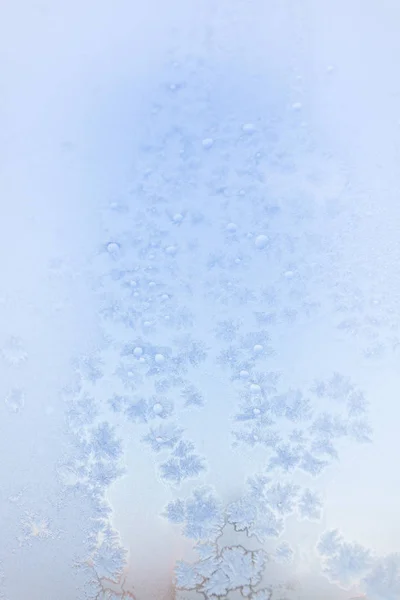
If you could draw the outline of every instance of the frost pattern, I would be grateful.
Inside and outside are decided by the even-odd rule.
[[[171,500],[162,512],[169,526],[178,528],[192,543],[199,559],[191,563],[178,559],[175,571],[175,593],[193,592],[203,598],[270,600],[291,595],[290,586],[271,585],[269,568],[292,565],[297,558],[297,549],[285,539],[289,521],[322,521],[323,502],[317,486],[321,476],[338,463],[342,448],[351,443],[372,442],[368,398],[348,374],[337,370],[322,351],[321,363],[300,374],[285,358],[286,345],[331,313],[333,332],[362,341],[356,352],[375,363],[399,347],[398,326],[391,304],[356,287],[351,274],[342,271],[342,242],[352,236],[357,221],[346,203],[348,182],[342,174],[332,183],[329,166],[312,151],[312,135],[298,115],[302,103],[264,99],[263,109],[241,97],[234,111],[226,111],[232,97],[242,92],[242,82],[235,88],[217,56],[193,55],[169,62],[146,124],[143,143],[138,150],[129,192],[102,209],[103,239],[94,250],[90,267],[93,293],[99,305],[100,345],[72,361],[76,379],[64,390],[65,428],[70,444],[64,460],[57,464],[56,475],[66,497],[83,506],[84,540],[74,567],[88,579],[82,598],[101,600],[137,597],[123,586],[130,555],[112,524],[112,510],[106,492],[126,471],[127,451],[144,453]],[[347,543],[337,530],[324,533],[317,546],[326,577],[344,587],[360,582],[373,600],[397,598],[399,593],[398,555],[380,558],[356,543]],[[231,446],[232,462],[239,454],[257,462],[257,470],[227,498],[207,481],[219,482],[211,451],[195,435],[197,422],[203,424],[216,406],[217,434]],[[23,547],[63,537],[45,512],[26,511],[21,514],[18,544]],[[11,369],[23,368],[30,359],[21,338],[10,336],[0,348],[2,361]],[[14,386],[3,399],[11,418],[23,416],[26,391]]]
[[[291,190],[299,188],[295,154],[280,145],[277,125],[261,118],[249,123],[245,114],[213,118],[213,103],[204,93],[203,78],[217,81],[223,74],[190,58],[187,67],[170,67],[171,82],[159,91],[161,102],[155,103],[143,146],[138,154],[130,196],[103,209],[104,241],[93,256],[94,290],[101,305],[100,318],[104,342],[98,350],[74,362],[80,381],[76,395],[68,397],[68,422],[75,439],[76,463],[63,466],[63,475],[76,488],[85,485],[100,495],[124,473],[124,442],[121,431],[127,431],[137,450],[151,456],[160,482],[175,494],[184,488],[186,497],[173,498],[163,512],[171,526],[181,526],[183,534],[195,543],[211,544],[212,553],[194,565],[179,561],[176,572],[176,589],[197,591],[205,597],[224,597],[236,589],[249,598],[271,597],[272,586],[256,589],[267,560],[262,552],[236,544],[217,546],[227,527],[237,535],[268,544],[268,560],[286,566],[295,559],[296,550],[282,539],[289,517],[319,522],[323,513],[323,502],[314,482],[337,461],[344,442],[370,443],[372,433],[368,419],[368,399],[347,374],[321,368],[297,384],[286,364],[279,358],[281,333],[294,335],[321,315],[322,307],[332,306],[332,272],[340,266],[340,240],[320,235],[322,230],[346,221],[347,212],[316,200],[322,190],[307,186],[294,197]],[[198,415],[210,409],[217,402],[222,436],[230,432],[233,453],[261,451],[261,468],[229,502],[203,483],[212,471],[205,443],[204,455],[198,451],[198,439],[189,439]],[[102,541],[109,526],[105,520],[97,535],[98,543],[91,556],[95,571],[103,577],[115,577],[124,569],[124,554],[117,544]],[[355,565],[354,549],[343,548],[339,558],[330,558],[330,570],[337,579],[343,564]],[[226,390],[214,400],[208,383],[216,368]],[[297,138],[294,148],[312,158],[308,144]],[[323,164],[318,178],[312,167],[304,179],[322,181]],[[309,478],[306,487],[298,478]]]
[[[373,551],[354,542],[347,542],[338,530],[324,532],[318,544],[318,549],[324,560],[324,567],[328,577],[346,587],[350,587],[350,584],[356,582],[359,588],[363,590],[367,597],[376,600],[393,600],[398,597],[400,589],[400,556],[397,552],[383,556],[379,556]]]
[[[239,592],[242,596],[258,600],[284,597],[289,590],[290,584],[279,583],[271,584],[266,569],[278,564],[286,565],[291,564],[295,553],[288,542],[282,541],[270,544],[268,552],[264,543],[262,548],[246,547],[250,543],[249,539],[254,533],[251,528],[254,514],[244,518],[239,506],[224,508],[212,489],[199,488],[192,493],[191,499],[178,499],[168,504],[163,514],[171,523],[180,525],[185,536],[195,541],[194,547],[199,559],[193,563],[181,560],[177,562],[175,572],[175,583],[177,592],[191,592],[196,594],[192,598],[231,598],[232,593]],[[247,544],[229,544],[224,541],[229,532],[242,531],[246,529]],[[295,491],[288,486],[282,489],[278,486],[270,487],[271,503],[282,496],[294,495]],[[253,489],[266,481],[253,481],[248,483]],[[287,506],[283,512],[288,512],[292,507]],[[278,537],[269,531],[270,537]]]
[[[195,564],[191,565],[182,561],[178,562],[176,569],[176,584],[177,590],[195,591],[206,598],[225,597],[232,591],[249,591],[260,583],[267,556],[262,550],[250,551],[239,545],[235,546],[225,546],[220,549],[216,544],[207,554],[207,558],[202,558]],[[200,546],[199,551],[203,555],[203,550]],[[259,595],[254,597],[263,597]]]

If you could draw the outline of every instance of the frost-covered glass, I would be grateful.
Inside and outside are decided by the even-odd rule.
[[[371,600],[396,600],[400,597],[399,496],[396,462],[398,453],[399,245],[399,83],[396,78],[400,46],[396,26],[400,13],[396,5],[248,0],[160,3],[97,2],[5,3],[0,29],[0,67],[3,74],[1,184],[0,394],[0,599],[122,600],[347,600],[358,595]]]

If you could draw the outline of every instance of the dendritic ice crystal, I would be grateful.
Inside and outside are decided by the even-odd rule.
[[[340,530],[329,530],[322,535],[317,546],[319,552],[323,560],[324,569],[329,579],[348,589],[356,581],[365,594],[365,598],[388,599],[393,600],[398,596],[400,589],[400,554],[392,553],[382,556],[375,551],[355,542],[347,542]]]

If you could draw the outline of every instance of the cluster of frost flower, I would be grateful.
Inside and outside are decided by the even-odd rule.
[[[350,588],[352,584],[357,584],[365,593],[367,598],[375,600],[395,600],[400,594],[400,553],[392,553],[385,556],[379,556],[376,552],[357,543],[346,541],[342,533],[338,529],[327,531],[322,535],[318,543],[317,548],[323,560],[324,570],[330,580],[346,588]]]
[[[182,68],[173,64],[144,130],[145,142],[137,151],[132,186],[126,197],[103,208],[104,238],[94,252],[92,285],[99,307],[102,339],[96,351],[75,361],[78,383],[66,397],[73,458],[61,466],[58,473],[73,494],[86,492],[93,497],[98,517],[93,519],[87,563],[97,579],[119,580],[126,565],[127,555],[112,527],[105,497],[108,487],[126,472],[125,458],[130,442],[152,459],[160,485],[168,487],[173,498],[163,512],[168,521],[193,542],[200,558],[195,564],[179,560],[176,569],[176,590],[200,593],[205,598],[230,598],[235,591],[252,600],[269,600],[272,589],[264,574],[266,563],[290,564],[296,551],[282,538],[288,516],[319,521],[324,507],[313,482],[339,458],[339,441],[370,442],[372,433],[368,421],[368,401],[355,382],[325,364],[298,383],[285,359],[285,347],[323,314],[324,306],[338,311],[338,287],[332,274],[340,272],[340,240],[322,234],[324,223],[340,225],[343,216],[339,202],[332,211],[332,189],[323,189],[324,165],[304,159],[312,153],[304,137],[280,129],[285,109],[269,106],[275,117],[247,120],[245,100],[241,110],[226,114],[230,99],[223,93],[218,103],[210,92],[210,82],[223,87],[226,77],[217,67],[208,66],[190,56]],[[200,414],[207,414],[218,431],[220,443],[232,446],[232,456],[239,450],[248,454],[261,449],[260,472],[246,482],[238,481],[235,501],[219,500],[206,486],[213,464],[207,430],[199,448],[199,438],[193,436]],[[346,559],[355,571],[368,562],[367,554],[345,547],[327,559],[327,570],[338,578]],[[223,544],[220,538],[229,527],[233,536],[244,534],[247,539],[270,544],[267,551],[234,543]],[[296,169],[296,156],[287,150],[290,146],[303,155],[301,175]],[[309,485],[298,484],[298,473],[309,478]],[[213,379],[224,392],[213,395]],[[184,488],[186,497],[176,497]],[[140,486],[140,472],[134,481]]]

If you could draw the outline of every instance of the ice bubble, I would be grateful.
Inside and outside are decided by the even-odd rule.
[[[183,215],[181,213],[177,213],[173,215],[172,220],[175,224],[178,224],[182,222],[183,220]]]
[[[108,253],[114,255],[118,253],[120,249],[120,247],[118,243],[114,242],[109,242],[107,245],[107,249]]]
[[[176,247],[171,245],[172,246],[168,246],[165,250],[166,254],[171,255],[169,256],[174,256],[176,254],[177,250],[177,248]]]
[[[267,236],[262,234],[262,235],[257,236],[255,240],[255,245],[258,249],[262,249],[266,247],[268,243],[268,238]]]
[[[247,123],[242,126],[242,131],[247,134],[249,134],[254,133],[256,129],[254,124],[252,123]]]
[[[133,354],[137,357],[138,357],[142,356],[143,352],[143,349],[140,347],[135,347],[135,350],[134,348]]]
[[[163,407],[161,403],[158,402],[153,405],[153,410],[155,414],[159,414],[162,413],[163,409]]]
[[[252,383],[250,387],[250,391],[255,394],[257,394],[261,392],[261,387],[257,384]]]
[[[264,347],[260,344],[256,344],[255,346],[254,344],[253,351],[258,354],[262,352],[263,348]]]
[[[165,360],[165,358],[163,354],[159,353],[158,352],[155,356],[155,362],[158,364],[162,364]]]
[[[235,233],[237,230],[237,225],[235,223],[231,222],[226,226],[226,230],[230,233]]]
[[[207,138],[202,141],[202,144],[205,149],[209,149],[213,146],[214,142],[215,141],[211,138]]]
[[[240,375],[241,380],[242,379],[248,379],[249,375],[249,372],[246,370],[241,370],[239,375]]]

